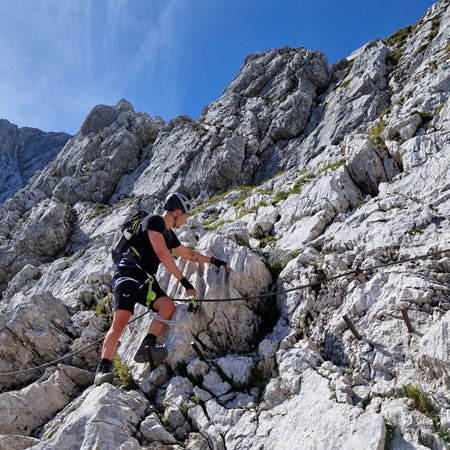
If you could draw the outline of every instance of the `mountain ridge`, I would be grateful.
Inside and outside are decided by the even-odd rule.
[[[180,270],[198,289],[200,298],[244,297],[315,284],[310,287],[252,301],[204,303],[197,314],[165,331],[160,340],[170,352],[167,361],[154,371],[132,360],[151,318],[147,315],[126,329],[118,349],[120,382],[93,387],[93,371],[98,361],[100,344],[41,371],[1,377],[0,448],[121,448],[214,449],[356,448],[360,449],[447,448],[450,424],[449,379],[449,254],[400,263],[449,248],[450,179],[448,174],[450,134],[450,2],[440,0],[415,24],[384,40],[374,39],[331,67],[322,52],[288,48],[250,55],[221,97],[205,107],[198,121],[182,115],[168,122],[136,111],[126,99],[113,106],[97,105],[54,160],[0,207],[0,287],[2,294],[0,305],[0,374],[36,366],[73,352],[98,339],[109,326],[111,309],[111,264],[109,249],[123,220],[139,208],[158,212],[167,193],[176,189],[190,196],[198,207],[186,227],[176,231],[182,243],[230,263],[230,274],[178,259]],[[168,294],[178,299],[185,294],[175,279],[161,269],[157,277]],[[356,339],[342,318],[350,318],[363,339]],[[358,268],[364,273],[328,281],[324,280]],[[197,342],[208,360],[202,362],[190,344]],[[408,312],[414,332],[407,330],[401,310]],[[181,318],[185,312],[181,303],[174,318]]]
[[[4,119],[0,119],[0,135],[2,139],[0,143],[2,150],[0,154],[0,203],[13,195],[17,190],[25,186],[35,172],[44,168],[49,162],[53,160],[71,136],[65,133],[49,132],[47,133],[35,128],[25,127],[20,128]]]

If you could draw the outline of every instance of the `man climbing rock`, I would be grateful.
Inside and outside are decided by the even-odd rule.
[[[182,245],[179,241],[172,229],[179,228],[186,223],[187,217],[191,210],[190,202],[185,196],[179,193],[172,193],[166,199],[163,215],[148,215],[140,222],[133,240],[133,246],[125,252],[117,265],[113,278],[114,308],[113,323],[104,340],[100,362],[97,367],[95,384],[99,385],[105,382],[111,382],[113,378],[111,362],[121,336],[134,311],[134,307],[136,303],[149,306],[164,320],[169,320],[175,310],[175,304],[160,287],[155,276],[161,262],[169,272],[179,280],[190,296],[196,297],[196,291],[194,287],[184,276],[177,266],[172,255],[172,250],[177,255],[190,261],[213,264],[220,269],[223,265],[228,270],[228,264],[216,258],[200,254]],[[157,339],[164,328],[164,323],[153,319],[149,327],[148,333],[142,342],[134,358],[135,362],[142,363],[147,362],[146,346],[148,346],[155,366],[161,363],[168,355],[167,348],[155,346]]]

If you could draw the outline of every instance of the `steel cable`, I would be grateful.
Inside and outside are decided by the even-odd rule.
[[[450,249],[444,249],[444,250],[406,259],[383,264],[363,269],[359,267],[353,270],[342,273],[329,278],[324,278],[311,283],[280,291],[250,296],[230,298],[208,299],[198,299],[199,303],[210,302],[221,302],[244,301],[279,295],[320,285],[334,280],[352,275],[356,275],[386,267],[402,264],[419,260],[424,260],[441,254],[450,252]],[[8,376],[17,375],[30,372],[52,366],[56,363],[60,362],[86,350],[105,339],[107,332],[102,337],[78,350],[62,357],[41,365],[31,368],[10,372],[0,373],[0,376]],[[152,311],[148,310],[128,322],[127,326]],[[184,302],[191,302],[191,299],[182,299],[174,298],[173,301]]]

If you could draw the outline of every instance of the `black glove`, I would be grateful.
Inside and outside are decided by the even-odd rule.
[[[195,290],[195,289],[189,281],[184,277],[178,281],[180,281],[180,282],[187,291],[191,290],[191,289]]]
[[[226,262],[221,260],[214,257],[211,257],[211,259],[210,263],[216,265],[217,268],[220,268],[222,266],[226,266],[227,264]]]

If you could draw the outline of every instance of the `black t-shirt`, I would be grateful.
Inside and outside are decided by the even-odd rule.
[[[149,274],[156,275],[160,261],[151,244],[147,231],[150,230],[158,232],[163,235],[166,245],[169,250],[179,247],[181,244],[173,231],[166,228],[164,220],[161,215],[148,215],[142,220],[137,229],[132,245],[140,255],[140,259],[135,259],[131,257],[132,255],[131,251],[126,251],[118,265],[118,269],[115,275],[116,278],[119,273],[124,276],[127,271],[136,267],[133,260],[138,262],[139,266]]]

